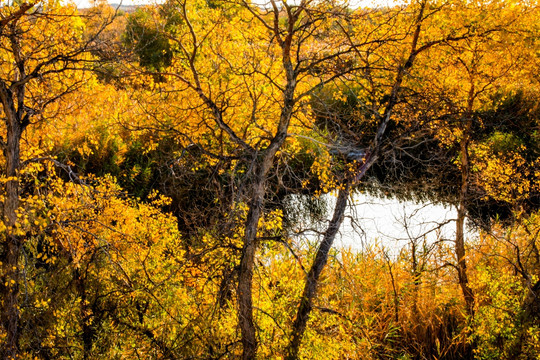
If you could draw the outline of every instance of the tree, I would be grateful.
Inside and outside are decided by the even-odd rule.
[[[2,265],[2,306],[1,321],[5,337],[0,353],[6,358],[16,358],[18,354],[19,324],[19,304],[20,284],[24,277],[24,271],[20,263],[21,249],[25,242],[25,233],[21,231],[18,214],[22,192],[19,176],[25,164],[21,162],[21,140],[27,127],[40,121],[46,121],[51,114],[47,111],[63,96],[73,91],[85,81],[84,73],[79,71],[86,68],[92,61],[87,55],[92,48],[95,35],[83,40],[82,34],[83,24],[74,6],[61,6],[57,2],[15,3],[1,8],[2,18],[0,25],[0,50],[3,59],[0,65],[0,96],[4,126],[2,144],[5,161],[3,176],[5,185],[2,211],[3,215],[4,235],[0,257]]]
[[[170,68],[160,75],[176,81],[198,98],[198,102],[184,99],[182,108],[191,110],[203,108],[190,122],[197,127],[190,133],[184,130],[185,137],[206,151],[209,156],[218,159],[239,159],[246,162],[247,184],[243,185],[235,203],[246,203],[248,209],[244,223],[244,234],[238,274],[237,298],[238,302],[238,321],[242,336],[243,358],[254,359],[257,349],[256,331],[253,316],[252,286],[255,257],[258,245],[259,222],[265,211],[265,203],[271,196],[267,189],[276,157],[287,141],[290,128],[309,121],[302,112],[309,94],[315,89],[352,72],[356,67],[353,61],[350,65],[340,66],[354,50],[347,37],[346,28],[347,9],[331,2],[315,2],[307,0],[296,4],[271,1],[267,9],[245,2],[230,4],[226,2],[210,7],[205,3],[169,2],[169,9],[173,6],[183,20],[165,32],[176,55]],[[207,129],[212,137],[197,137],[202,129]],[[237,31],[248,26],[250,31]],[[212,143],[221,145],[217,149]],[[316,71],[317,67],[326,71]]]
[[[457,24],[457,28],[440,28],[436,25],[434,30],[432,20],[447,8],[443,5],[438,6],[425,1],[411,3],[407,9],[413,10],[414,18],[407,14],[404,21],[406,25],[413,18],[413,24],[405,27],[412,31],[404,35],[404,45],[409,41],[408,47],[396,47],[407,55],[397,55],[390,52],[397,60],[392,84],[380,102],[383,106],[383,111],[374,113],[377,124],[373,139],[367,147],[362,146],[363,156],[352,170],[340,187],[333,216],[320,244],[313,264],[308,274],[306,283],[294,324],[288,351],[288,359],[297,359],[302,336],[305,329],[316,291],[318,280],[327,260],[328,254],[336,234],[343,219],[347,199],[351,191],[358,182],[362,180],[366,173],[377,161],[382,155],[385,149],[396,145],[400,142],[399,137],[404,134],[397,134],[397,138],[392,139],[390,133],[397,128],[397,121],[394,117],[394,113],[406,95],[402,95],[409,73],[415,70],[413,66],[417,58],[430,50],[449,44],[459,43],[477,35],[470,32],[468,24]],[[367,78],[368,84],[375,75]],[[458,9],[448,12],[461,11]]]
[[[497,128],[504,128],[504,121],[487,124],[481,114],[491,106],[498,93],[507,93],[515,91],[513,79],[519,76],[522,83],[528,81],[520,69],[529,57],[527,47],[522,40],[527,30],[520,25],[527,23],[530,16],[535,10],[525,5],[520,12],[511,11],[516,4],[487,2],[479,5],[488,8],[489,17],[475,7],[463,3],[463,9],[451,20],[455,22],[470,22],[471,26],[469,30],[473,36],[445,48],[433,48],[430,52],[431,57],[438,59],[437,63],[424,63],[417,74],[428,84],[424,90],[432,100],[427,102],[435,111],[437,117],[442,120],[440,126],[432,125],[442,146],[456,146],[457,156],[454,160],[459,174],[459,184],[455,186],[457,215],[455,244],[456,270],[468,313],[473,316],[475,303],[473,291],[468,283],[465,234],[465,221],[469,209],[479,203],[478,197],[489,198],[485,192],[493,186],[489,179],[493,176],[497,177],[499,185],[504,184],[509,185],[502,175],[512,167],[520,164],[519,155],[499,154],[507,163],[499,161],[497,166],[489,166],[490,162],[497,162],[494,158],[489,159],[480,155],[486,151],[485,143],[480,146],[483,132],[492,134],[498,132]],[[516,175],[511,186],[516,188],[513,194],[513,201],[523,197],[524,188],[528,188],[528,178]],[[500,185],[497,191],[498,195],[492,194],[498,201],[502,200],[501,195],[505,193]],[[490,175],[478,169],[491,168]],[[421,74],[424,70],[432,74],[426,77]],[[521,171],[522,176],[527,172]],[[495,171],[495,167],[501,171]]]

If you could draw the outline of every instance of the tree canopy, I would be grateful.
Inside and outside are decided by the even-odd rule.
[[[265,3],[242,0],[174,0],[132,7],[116,7],[97,1],[90,9],[77,9],[73,3],[50,1],[3,3],[0,8],[0,170],[0,357],[7,359],[349,359],[530,359],[540,355],[540,292],[538,239],[540,198],[539,77],[539,5],[537,1],[459,1],[415,0],[389,5],[365,6],[334,0],[269,1]],[[364,248],[346,249],[333,246],[350,205],[361,191],[377,196],[441,203],[456,210],[454,238],[413,236],[398,251],[371,233]]]

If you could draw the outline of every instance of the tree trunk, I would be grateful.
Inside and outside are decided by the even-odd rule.
[[[468,283],[468,279],[466,265],[464,234],[464,225],[466,214],[464,204],[460,202],[458,209],[458,213],[456,227],[456,237],[455,250],[458,263],[457,270],[458,268],[458,281],[464,297],[468,314],[473,316],[474,312],[474,295]]]
[[[257,348],[257,341],[253,318],[252,287],[253,270],[256,247],[255,242],[258,228],[258,224],[262,209],[262,204],[264,197],[264,178],[257,176],[249,209],[245,225],[245,230],[244,245],[240,265],[238,285],[239,322],[242,338],[243,352],[242,359],[255,359]]]
[[[269,145],[261,154],[261,161],[258,156],[259,152],[255,152],[254,180],[248,214],[245,225],[244,243],[239,273],[238,287],[239,317],[239,326],[241,330],[243,350],[242,359],[247,360],[255,359],[257,348],[256,332],[253,319],[252,286],[253,270],[256,248],[256,240],[259,220],[261,216],[266,189],[265,191],[268,174],[273,164],[275,156],[285,141],[295,102],[294,95],[297,83],[296,76],[288,55],[288,50],[284,50],[284,67],[286,71],[286,86],[283,93],[283,104],[276,133]]]
[[[462,291],[466,305],[468,314],[474,316],[474,295],[468,281],[466,261],[464,231],[466,212],[466,199],[468,191],[469,173],[470,168],[468,151],[470,135],[472,127],[472,117],[471,117],[474,98],[474,86],[471,86],[469,95],[468,112],[468,118],[463,133],[463,137],[460,143],[461,161],[461,183],[458,203],[456,227],[456,233],[455,250],[457,261],[458,281]]]
[[[419,314],[418,303],[419,290],[422,282],[421,274],[421,270],[418,262],[418,258],[417,239],[413,239],[411,245],[412,266],[413,284],[413,305],[412,303],[413,311],[413,315],[416,321]]]
[[[329,252],[331,248],[336,235],[342,223],[351,187],[350,182],[347,182],[346,186],[339,191],[334,211],[333,217],[326,231],[323,239],[317,251],[316,257],[308,274],[302,297],[293,326],[292,333],[292,337],[287,350],[287,360],[294,360],[298,358],[298,354],[303,334],[305,330],[313,304],[314,299],[321,272],[326,264]]]
[[[6,332],[6,338],[2,350],[3,359],[15,359],[18,354],[18,345],[19,333],[18,329],[19,315],[19,306],[18,302],[19,286],[19,257],[22,244],[22,239],[17,235],[15,227],[17,220],[17,210],[19,206],[19,183],[17,178],[20,161],[20,139],[22,131],[22,126],[15,108],[10,92],[3,85],[0,94],[6,118],[7,132],[7,142],[5,148],[6,166],[5,175],[8,179],[5,186],[5,195],[3,207],[3,221],[6,228],[1,261],[2,265],[2,293],[3,301],[1,318],[3,327]]]

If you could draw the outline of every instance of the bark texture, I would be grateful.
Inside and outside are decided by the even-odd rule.
[[[468,191],[469,175],[469,169],[470,167],[468,150],[472,119],[468,119],[465,126],[463,138],[460,143],[461,161],[461,179],[458,208],[457,212],[456,231],[455,250],[457,261],[458,281],[463,294],[467,309],[468,314],[472,316],[474,313],[474,295],[469,285],[466,260],[464,228],[466,216],[466,199]],[[471,102],[469,107],[473,107]]]

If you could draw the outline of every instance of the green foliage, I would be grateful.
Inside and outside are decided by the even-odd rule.
[[[168,39],[160,30],[152,17],[151,13],[143,9],[139,9],[134,13],[129,15],[127,21],[125,33],[123,39],[126,46],[133,49],[137,56],[141,66],[151,71],[162,71],[171,65],[173,53]]]
[[[503,133],[496,130],[487,140],[493,152],[501,155],[510,152],[515,151],[519,151],[523,144],[522,140],[513,134],[509,133]]]

